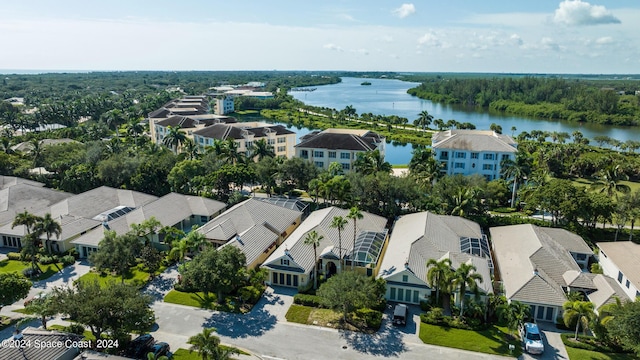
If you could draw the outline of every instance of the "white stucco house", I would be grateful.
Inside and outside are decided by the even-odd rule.
[[[625,293],[632,299],[640,297],[640,245],[629,241],[619,241],[617,242],[600,242],[596,244],[599,249],[599,261],[604,273],[617,281],[620,285]]]

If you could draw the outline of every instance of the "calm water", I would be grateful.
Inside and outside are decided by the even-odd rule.
[[[454,119],[459,122],[468,122],[474,124],[477,129],[488,129],[493,122],[502,126],[503,133],[511,135],[511,128],[516,127],[515,135],[523,131],[530,132],[534,130],[565,132],[570,134],[576,130],[581,131],[585,137],[592,139],[598,135],[605,135],[623,141],[631,139],[636,140],[640,139],[640,128],[619,127],[546,120],[528,118],[484,112],[477,112],[461,106],[444,105],[417,98],[405,93],[410,88],[420,84],[389,79],[366,79],[373,85],[367,86],[360,85],[365,79],[360,78],[342,78],[342,82],[337,84],[320,86],[313,92],[290,92],[293,97],[309,105],[333,108],[340,110],[349,105],[353,106],[359,114],[371,112],[380,115],[396,115],[408,118],[411,124],[422,110],[426,110],[436,118],[440,118],[444,120]],[[386,160],[393,164],[407,164],[411,157],[412,146],[394,146],[387,143],[387,151]],[[299,130],[291,128],[300,135],[308,133],[308,129]]]

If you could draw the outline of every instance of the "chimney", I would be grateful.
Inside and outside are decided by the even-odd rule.
[[[533,273],[534,276],[539,276],[539,274],[537,268],[534,268]]]

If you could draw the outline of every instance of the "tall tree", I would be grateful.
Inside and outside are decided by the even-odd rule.
[[[216,293],[218,302],[223,304],[225,295],[230,293],[241,286],[246,282],[246,257],[238,248],[231,246],[225,246],[218,250],[212,247],[207,248],[196,256],[185,268],[182,272],[183,280],[203,292],[207,295],[212,292]]]
[[[0,273],[0,311],[5,305],[10,305],[19,300],[27,296],[32,285],[31,281],[30,281],[20,274],[16,273]]]
[[[506,178],[513,180],[512,188],[511,208],[515,208],[515,203],[516,193],[519,183],[525,179],[531,172],[531,160],[529,156],[523,152],[519,151],[516,156],[515,161],[508,158],[501,162],[501,169],[502,175]]]
[[[252,156],[256,156],[259,161],[267,157],[275,157],[275,153],[272,145],[269,145],[265,139],[259,139],[253,143],[253,147],[251,150]]]
[[[60,237],[62,232],[61,225],[54,219],[52,217],[50,213],[46,213],[41,219],[39,219],[35,225],[37,231],[46,235],[45,245],[45,249],[51,254],[50,239],[52,235],[56,235],[56,239]]]
[[[630,188],[627,184],[622,184],[621,181],[628,180],[628,176],[624,172],[620,165],[612,165],[600,171],[597,176],[597,180],[591,186],[591,188],[595,189],[599,192],[605,193],[611,197],[618,199],[618,192],[626,194],[626,193],[630,192]]]
[[[325,305],[331,308],[341,310],[343,314],[343,320],[347,322],[347,316],[354,308],[369,307],[374,306],[383,295],[375,280],[353,271],[345,271],[332,277],[319,287],[317,294]]]
[[[530,309],[529,305],[519,302],[514,300],[510,302],[504,302],[498,306],[497,311],[499,319],[507,324],[508,328],[514,335],[519,327],[523,325],[524,321],[530,313]]]
[[[575,320],[576,324],[574,340],[577,340],[578,332],[581,324],[585,332],[588,328],[590,323],[596,316],[594,310],[594,304],[588,301],[581,301],[568,301],[563,304],[563,319],[566,326],[570,326]]]
[[[314,229],[305,235],[304,244],[311,245],[313,246],[314,254],[314,289],[317,289],[318,279],[318,265],[317,248],[320,244],[324,238],[321,234],[320,236]]]
[[[478,282],[482,283],[483,280],[481,275],[476,272],[476,268],[474,265],[466,263],[462,263],[456,270],[454,274],[454,285],[459,288],[460,302],[460,316],[462,317],[464,313],[465,299],[467,288],[474,293],[478,291]]]
[[[36,225],[40,222],[41,218],[32,214],[25,210],[25,211],[16,215],[12,224],[12,228],[22,225],[25,227],[27,234],[21,238],[22,249],[22,253],[30,256],[32,265],[32,274],[36,274],[39,270],[37,263],[37,254],[41,247],[41,242],[40,237],[42,234]]]
[[[339,263],[339,270],[343,270],[344,266],[343,251],[342,247],[341,234],[344,229],[348,223],[346,219],[341,216],[334,216],[332,220],[331,227],[338,229],[339,247],[338,251]]]
[[[114,282],[109,282],[103,287],[96,281],[76,281],[73,287],[64,287],[55,288],[51,295],[56,313],[67,314],[78,323],[89,327],[95,338],[100,339],[103,333],[108,333],[113,339],[123,339],[133,332],[145,332],[149,330],[155,321],[155,316],[151,308],[152,298],[148,295],[141,292],[136,286]]]
[[[163,142],[164,145],[171,148],[176,155],[180,146],[181,145],[186,142],[187,137],[185,133],[181,131],[181,127],[179,125],[174,127],[170,126],[167,127],[168,131],[167,135],[164,137]]]
[[[197,351],[202,360],[228,360],[233,355],[239,354],[239,351],[235,348],[224,348],[220,346],[220,338],[212,334],[217,330],[214,328],[204,328],[202,332],[188,339],[187,343],[191,345],[189,352],[191,353]]]
[[[632,302],[626,302],[620,307],[613,312],[613,318],[606,323],[606,327],[611,337],[620,341],[625,348],[636,353],[636,355],[640,356],[640,301],[637,300]]]
[[[428,270],[427,273],[427,280],[431,287],[434,287],[436,291],[436,304],[439,304],[441,302],[440,293],[440,289],[446,286],[446,284],[451,282],[451,279],[453,275],[453,271],[451,267],[451,260],[447,258],[439,261],[435,259],[430,259],[426,264]]]
[[[363,219],[364,216],[357,206],[355,206],[350,208],[350,212],[349,213],[346,217],[351,220],[353,221],[353,244],[352,251],[353,257],[351,260],[351,266],[352,270],[354,268],[354,264],[357,259],[355,259],[356,254],[355,253],[355,245],[357,234],[357,220]]]
[[[430,125],[433,120],[433,115],[429,114],[427,110],[423,110],[418,114],[418,118],[413,122],[416,127],[420,127],[423,131]]]
[[[383,156],[378,149],[362,153],[358,153],[354,166],[357,172],[362,174],[367,175],[379,172],[383,172],[387,173],[391,172],[392,168],[391,164],[385,161]]]
[[[121,281],[124,282],[124,278],[134,264],[137,257],[142,247],[142,243],[137,236],[131,233],[121,235],[117,235],[115,231],[105,231],[105,237],[100,241],[98,250],[89,255],[89,261],[99,270],[108,270],[112,271],[117,275],[121,277]]]

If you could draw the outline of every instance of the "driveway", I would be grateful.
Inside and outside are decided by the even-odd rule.
[[[531,359],[563,359],[568,360],[569,358],[561,338],[560,334],[567,331],[558,330],[553,323],[541,322],[537,323],[539,328],[542,333],[545,347],[543,355],[534,355],[525,353],[519,358],[528,360]]]

